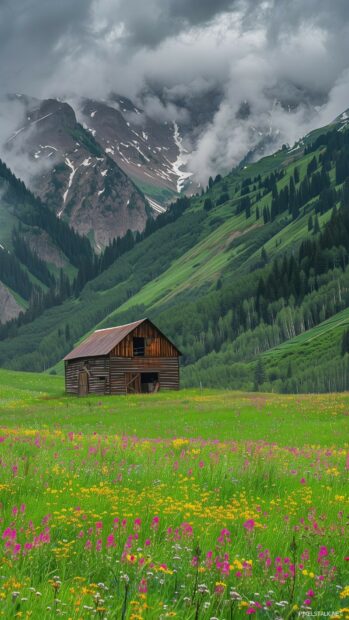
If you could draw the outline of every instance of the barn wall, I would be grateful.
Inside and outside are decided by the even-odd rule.
[[[125,373],[157,372],[159,375],[160,390],[179,390],[179,356],[167,358],[159,357],[150,358],[142,357],[131,358],[119,357],[111,357],[110,362],[110,370],[111,394],[126,394],[125,381]]]
[[[110,362],[109,357],[97,357],[95,358],[84,358],[65,362],[65,382],[66,392],[70,394],[78,394],[78,383],[79,371],[83,369],[87,361],[89,374],[89,393],[96,394],[110,394]],[[104,377],[105,379],[101,381],[100,377]]]
[[[132,331],[132,333],[126,336],[111,352],[111,357],[133,357],[133,337],[144,337],[146,340],[145,353],[145,357],[178,357],[178,351],[148,320]]]

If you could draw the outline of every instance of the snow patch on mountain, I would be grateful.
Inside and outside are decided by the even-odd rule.
[[[173,124],[174,130],[174,141],[179,151],[179,154],[175,162],[173,162],[172,167],[173,171],[176,175],[178,177],[177,182],[177,192],[179,193],[183,190],[185,183],[193,174],[192,172],[182,170],[182,167],[186,165],[188,161],[188,154],[187,150],[183,147],[183,140],[180,134],[178,125],[174,120]]]
[[[145,196],[149,204],[154,211],[160,214],[160,213],[164,213],[166,210],[166,208],[165,208],[156,201],[148,196]]]
[[[74,168],[73,164],[69,158],[65,158],[65,162],[67,166],[71,169],[71,172],[69,176],[67,189],[66,190],[63,195],[63,205],[65,205],[69,191],[72,185],[73,179],[78,167]],[[64,207],[58,212],[57,216],[60,218],[64,210]]]

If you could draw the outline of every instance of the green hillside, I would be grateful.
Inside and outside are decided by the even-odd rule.
[[[324,334],[332,327],[329,319],[349,306],[348,236],[349,176],[349,134],[344,123],[337,123],[312,133],[292,149],[285,147],[273,155],[210,181],[207,190],[189,201],[183,199],[143,234],[122,249],[109,267],[85,285],[79,294],[47,310],[29,324],[15,327],[9,337],[0,341],[0,364],[8,368],[41,371],[57,365],[55,371],[63,369],[59,361],[72,346],[93,329],[130,321],[148,315],[172,338],[183,352],[183,384],[254,389],[266,386],[271,389],[288,391],[297,371],[288,362],[292,349],[287,349],[286,343],[321,324]],[[340,343],[346,324],[338,322],[337,344],[330,362],[338,364],[342,375],[345,362]],[[306,363],[313,371],[324,360],[317,354],[319,345],[314,344]],[[305,389],[328,390],[323,379],[314,383],[310,377],[300,385]],[[276,361],[276,351],[286,348],[281,366]],[[333,385],[331,389],[347,389],[342,380],[340,388]]]
[[[89,242],[78,235],[64,222],[60,220],[28,190],[22,181],[16,177],[4,163],[0,161],[0,280],[23,309],[30,307],[35,315],[35,307],[52,305],[66,297],[65,291],[69,293],[70,285],[82,264],[82,259],[87,260],[93,255]]]
[[[286,377],[285,388],[288,392],[325,391],[348,390],[349,357],[346,350],[342,355],[343,342],[343,336],[349,328],[349,307],[315,327],[295,337],[264,353],[262,357],[265,367],[267,376],[273,376],[276,383],[280,377]]]

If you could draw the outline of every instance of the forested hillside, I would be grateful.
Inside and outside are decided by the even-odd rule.
[[[95,276],[83,286],[75,287],[69,298],[43,312],[34,320],[24,326],[15,321],[1,330],[0,363],[6,367],[28,370],[43,370],[54,366],[77,341],[96,326],[104,327],[148,316],[174,340],[183,353],[183,384],[288,391],[323,391],[349,388],[347,376],[349,342],[345,309],[349,306],[349,133],[344,119],[311,134],[291,149],[285,147],[270,157],[232,171],[227,177],[211,179],[205,191],[189,200],[184,198],[154,222],[149,222],[144,234],[132,235],[113,243],[99,260],[90,267],[86,278]],[[50,278],[36,266],[42,278]]]
[[[62,221],[28,190],[22,181],[15,177],[6,165],[0,161],[0,281],[16,298],[19,303],[18,312],[26,313],[26,320],[32,319],[39,311],[55,304],[70,296],[75,275],[93,262],[93,254],[89,241],[72,230],[66,223]]]

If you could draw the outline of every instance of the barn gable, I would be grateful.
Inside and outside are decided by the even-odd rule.
[[[66,392],[84,395],[89,393],[102,394],[121,394],[158,391],[160,389],[179,389],[179,362],[180,350],[147,318],[129,324],[95,331],[64,358],[65,364]]]
[[[144,346],[149,348],[148,355],[152,356],[155,354],[160,356],[162,351],[165,356],[177,356],[181,354],[175,346],[149,319],[145,318],[128,324],[105,329],[97,330],[68,354],[65,356],[64,361],[87,357],[93,357],[109,355],[114,356],[122,356],[133,357],[133,337],[144,338],[149,341]]]

